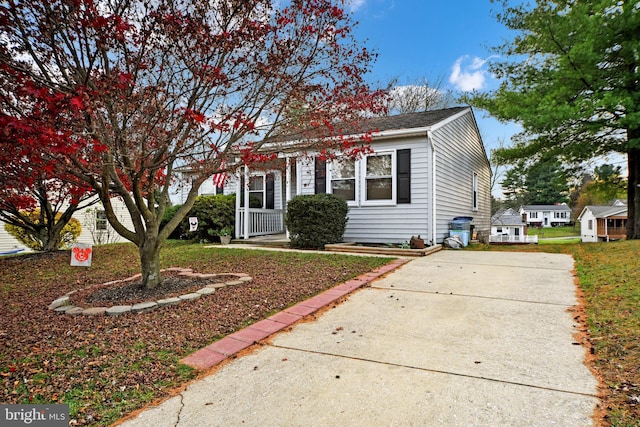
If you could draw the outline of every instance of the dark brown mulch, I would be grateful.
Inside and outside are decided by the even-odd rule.
[[[198,290],[210,284],[222,282],[224,280],[219,277],[209,278],[197,278],[180,276],[175,273],[164,273],[160,284],[153,288],[146,288],[140,280],[136,281],[130,281],[114,284],[93,286],[79,291],[71,295],[70,300],[73,305],[77,305],[82,307],[133,304],[165,298],[173,297]],[[225,280],[230,280],[228,275]]]

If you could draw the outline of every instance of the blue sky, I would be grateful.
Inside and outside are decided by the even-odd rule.
[[[351,0],[347,8],[359,23],[355,30],[356,37],[378,53],[378,58],[369,77],[372,82],[386,82],[395,77],[401,81],[425,77],[430,80],[442,79],[444,88],[458,91],[495,89],[499,82],[488,73],[486,61],[492,54],[489,48],[514,35],[493,17],[500,6],[487,0]],[[491,118],[484,111],[475,110],[483,141],[487,150],[495,147],[499,139],[503,139],[506,145],[510,145],[510,137],[521,129],[515,124],[502,124]]]

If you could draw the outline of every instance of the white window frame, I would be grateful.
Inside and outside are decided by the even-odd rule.
[[[360,164],[360,184],[362,189],[361,196],[361,206],[389,206],[396,205],[396,183],[397,179],[396,162],[396,150],[384,150],[382,151],[378,151],[367,155],[359,160]],[[366,187],[367,189],[367,179],[366,172],[367,160],[371,157],[378,157],[381,156],[391,156],[391,175],[386,175],[374,176],[368,177],[373,179],[382,178],[386,179],[391,178],[391,199],[373,200],[367,200]]]
[[[354,200],[346,200],[348,206],[359,206],[359,191],[358,178],[359,160],[353,158],[354,164]],[[326,161],[326,189],[327,193],[333,194],[333,180],[334,182],[333,174],[334,162],[344,161],[346,159],[336,159],[335,161]]]
[[[346,200],[349,207],[371,206],[395,206],[397,203],[397,170],[396,150],[383,150],[368,154],[362,158],[354,160],[354,169],[355,189],[354,200]],[[379,177],[387,178],[391,178],[391,183],[392,195],[391,199],[377,200],[367,200],[366,197],[366,162],[369,157],[374,156],[383,156],[386,155],[391,155],[391,176],[386,175]],[[333,175],[332,171],[334,162],[327,162],[327,170],[326,174],[327,186],[327,193],[333,193]]]
[[[262,172],[258,172],[256,173],[251,173],[249,177],[249,182],[244,184],[248,186],[252,179],[260,179],[262,182],[262,190],[251,190],[249,187],[249,201],[251,194],[255,194],[262,193],[262,205],[260,209],[264,209],[266,205],[266,173]],[[244,207],[244,203],[241,203],[241,207],[245,208]],[[243,194],[244,192],[244,188],[242,188]]]
[[[108,230],[109,226],[108,220],[106,215],[106,211],[103,209],[96,209],[95,212],[95,231],[99,232],[103,232]]]

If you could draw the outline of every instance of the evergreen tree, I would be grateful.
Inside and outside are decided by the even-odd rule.
[[[501,80],[500,87],[493,92],[468,96],[467,101],[488,111],[500,120],[518,122],[523,126],[524,132],[513,147],[502,150],[501,155],[508,159],[536,158],[542,155],[559,158],[564,163],[581,163],[597,156],[615,152],[627,154],[629,176],[627,238],[640,239],[640,36],[640,9],[638,1],[600,0],[586,1],[564,0],[537,0],[532,6],[529,2],[512,7],[509,0],[499,0],[504,10],[497,17],[506,27],[517,32],[517,36],[494,49],[498,55],[490,63],[490,71]]]

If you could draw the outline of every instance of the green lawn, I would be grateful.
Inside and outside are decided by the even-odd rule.
[[[552,238],[567,237],[580,236],[580,229],[579,225],[574,226],[576,227],[571,226],[559,227],[540,228],[532,227],[528,228],[527,234],[531,236],[534,235],[538,235],[539,239],[546,238]]]
[[[574,244],[582,242],[580,237],[563,237],[561,238],[552,238],[544,239],[546,238],[539,239],[538,244],[541,245],[547,245],[570,244]]]
[[[588,331],[590,335],[590,346],[589,351],[594,357],[593,366],[604,383],[603,391],[604,397],[603,407],[607,409],[606,418],[598,425],[609,425],[626,427],[637,426],[640,419],[640,346],[640,269],[637,264],[640,257],[640,240],[628,241],[592,243],[560,244],[552,240],[540,245],[513,246],[485,245],[472,245],[469,249],[476,250],[507,251],[529,251],[571,254],[576,262],[576,272],[580,287],[584,294]]]

